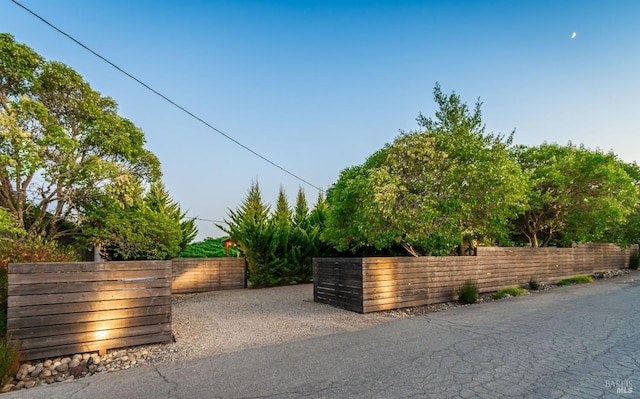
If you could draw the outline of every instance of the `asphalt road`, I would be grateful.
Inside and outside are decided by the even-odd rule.
[[[138,368],[4,394],[2,399],[17,398],[125,398],[148,399],[171,398],[499,398],[637,398],[640,394],[640,272],[583,286],[558,288],[524,297],[512,298],[394,321],[363,330],[274,345],[161,366]]]

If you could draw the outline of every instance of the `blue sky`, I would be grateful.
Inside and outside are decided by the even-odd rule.
[[[20,0],[22,4],[97,52],[233,138],[314,185],[326,189],[337,180],[340,170],[359,163],[399,135],[399,130],[417,129],[415,118],[420,112],[431,117],[436,109],[431,92],[438,81],[446,94],[455,91],[471,106],[480,96],[487,131],[507,134],[516,129],[514,142],[532,146],[546,142],[573,143],[615,152],[626,162],[639,161],[640,127],[640,1],[630,0],[592,1],[300,1]],[[274,204],[281,186],[293,205],[299,186],[304,188],[310,206],[316,201],[317,190],[279,170],[183,113],[57,32],[9,0],[0,0],[0,31],[7,32],[48,59],[64,62],[80,73],[95,89],[117,101],[121,113],[146,132],[147,147],[160,158],[165,182],[171,194],[191,216],[221,221],[244,200],[252,180],[258,181],[265,201]],[[223,235],[211,222],[199,221],[199,239]]]

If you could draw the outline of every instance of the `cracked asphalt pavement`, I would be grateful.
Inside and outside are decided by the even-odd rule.
[[[147,399],[170,398],[494,398],[508,397],[529,398],[640,398],[640,272],[635,271],[625,276],[589,284],[559,288],[522,297],[516,297],[396,320],[361,330],[244,350],[153,367],[143,367],[4,394],[2,398],[66,398],[128,398]]]

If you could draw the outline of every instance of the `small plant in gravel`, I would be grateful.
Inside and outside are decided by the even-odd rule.
[[[16,343],[8,340],[5,338],[0,338],[0,383],[3,384],[13,376],[17,372],[20,365],[21,357]]]
[[[493,295],[494,299],[501,299],[505,297],[506,295],[513,296],[518,296],[525,295],[529,292],[526,289],[515,286],[509,286],[511,287],[506,287],[500,290],[495,294]]]
[[[580,284],[589,283],[593,282],[593,281],[592,277],[585,275],[578,275],[576,276],[558,281],[557,285],[560,286],[564,286],[574,284]]]
[[[540,283],[534,279],[533,278],[529,281],[528,286],[528,288],[532,290],[536,290],[536,291],[540,289]]]
[[[478,298],[478,288],[475,284],[471,283],[466,283],[459,288],[457,293],[458,295],[458,299],[461,303],[468,304],[472,304],[476,302]]]

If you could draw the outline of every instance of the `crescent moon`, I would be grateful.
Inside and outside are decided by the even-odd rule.
[[[571,39],[574,39],[576,36],[576,32],[573,32],[571,36]]]

